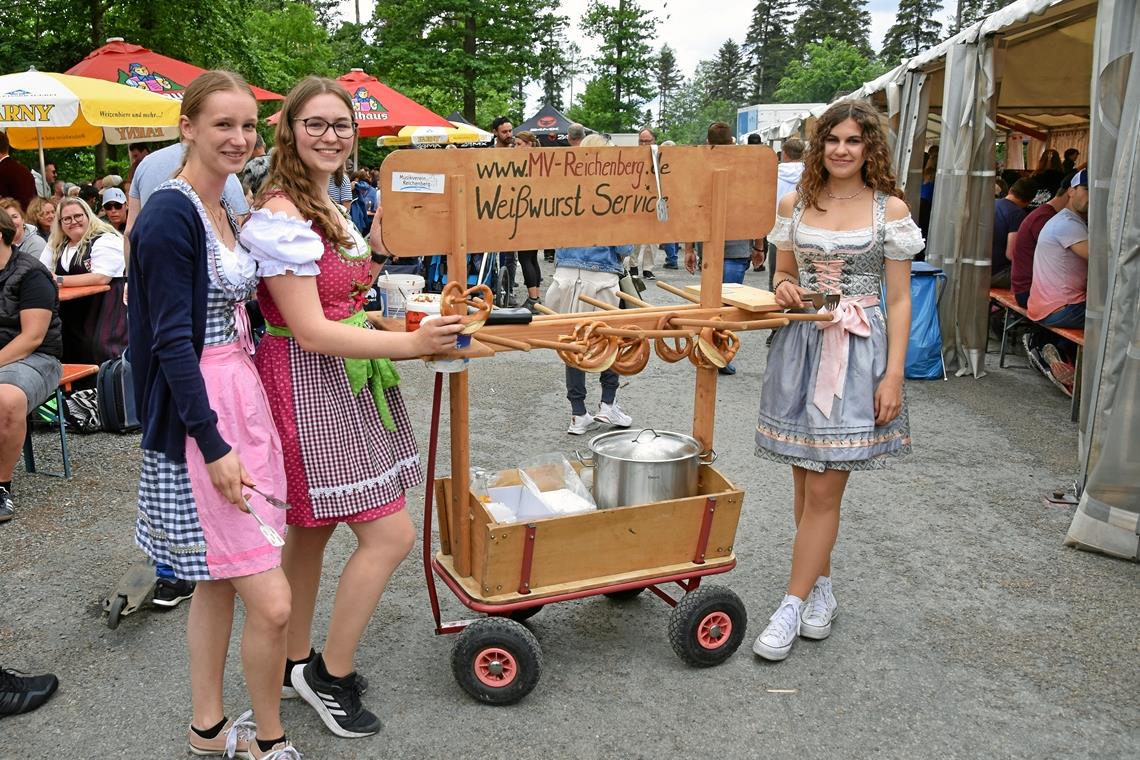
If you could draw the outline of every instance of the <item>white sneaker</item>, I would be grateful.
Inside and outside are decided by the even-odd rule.
[[[800,636],[815,640],[821,640],[826,638],[830,635],[832,621],[837,615],[838,606],[830,583],[817,583],[813,587],[801,610],[800,623]]]
[[[781,661],[786,658],[799,635],[801,625],[800,612],[804,602],[791,595],[786,595],[780,606],[771,617],[768,625],[756,640],[753,649],[756,654],[771,661]]]
[[[568,434],[575,435],[582,435],[601,426],[602,423],[593,416],[588,413],[581,415],[572,415],[571,423],[567,431]]]
[[[626,428],[632,425],[632,417],[624,412],[615,401],[614,405],[601,403],[598,412],[594,415],[594,419],[604,424],[609,424],[621,428]]]

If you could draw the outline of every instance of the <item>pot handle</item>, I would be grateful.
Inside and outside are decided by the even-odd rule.
[[[587,462],[587,458],[582,451],[576,449],[574,453],[579,463],[586,467],[594,467],[596,463],[593,456],[589,456]]]
[[[638,433],[631,442],[633,443],[637,443],[640,436],[646,432],[652,432],[655,438],[661,436],[654,429],[646,428],[638,432]]]
[[[710,449],[698,455],[698,460],[702,463],[700,464],[710,465],[717,460],[718,456],[715,450]],[[704,458],[707,457],[707,460]]]

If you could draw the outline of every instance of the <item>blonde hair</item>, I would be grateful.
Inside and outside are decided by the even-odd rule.
[[[52,205],[53,209],[57,207],[57,202],[53,199],[46,199],[37,196],[31,200],[24,215],[25,221],[29,222],[39,228],[43,211],[45,206]]]
[[[275,138],[275,149],[272,154],[269,173],[256,204],[261,206],[270,193],[281,192],[292,202],[304,219],[308,220],[323,233],[324,238],[338,247],[349,247],[354,244],[337,214],[325,201],[328,197],[328,187],[315,184],[299,155],[294,125],[300,111],[311,99],[320,95],[331,94],[343,103],[350,118],[356,123],[351,100],[343,87],[332,79],[310,75],[297,84],[286,97],[276,129]],[[334,183],[339,184],[345,174],[342,167],[333,174]]]
[[[210,70],[196,77],[185,89],[180,108],[180,125],[182,117],[192,122],[203,109],[209,96],[217,92],[236,92],[243,93],[256,100],[251,88],[241,75],[227,70]],[[188,144],[178,168],[171,177],[176,176],[184,169],[191,153]]]
[[[601,147],[612,146],[613,144],[612,140],[603,135],[598,133],[594,133],[586,136],[580,143],[580,147]]]
[[[76,244],[77,249],[81,249],[90,241],[97,236],[108,233],[121,237],[117,230],[106,222],[98,218],[87,203],[83,199],[69,197],[59,201],[48,242],[48,247],[52,253],[52,263],[51,270],[55,270],[65,248],[70,245],[70,241],[62,230],[62,219],[66,208],[74,206],[81,208],[88,219],[88,228]]]

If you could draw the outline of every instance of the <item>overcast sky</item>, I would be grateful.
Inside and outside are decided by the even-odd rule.
[[[653,44],[656,50],[665,42],[675,50],[679,66],[686,76],[690,76],[699,60],[713,58],[724,41],[730,37],[741,43],[747,31],[757,0],[640,0],[642,7],[653,11],[658,22],[656,38]],[[874,49],[878,50],[887,31],[893,23],[898,4],[897,0],[869,0],[868,7],[872,17],[870,41]],[[571,24],[568,34],[582,49],[587,56],[596,49],[596,44],[581,33],[578,22],[589,0],[560,0],[559,12],[569,17]],[[341,5],[343,16],[351,21],[355,15],[353,0],[344,0]],[[362,17],[370,18],[373,0],[360,0]],[[952,12],[953,4],[948,2],[938,20],[945,23]],[[535,89],[528,101],[528,112],[536,107]],[[577,84],[574,89],[576,93],[581,90]],[[384,72],[371,72],[382,76]]]

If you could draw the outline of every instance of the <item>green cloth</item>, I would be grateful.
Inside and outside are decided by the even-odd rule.
[[[366,359],[344,358],[345,371],[353,394],[357,395],[368,384],[385,428],[395,432],[396,426],[384,394],[386,389],[398,386],[400,378],[393,362],[387,358]],[[366,326],[366,314],[362,311],[357,311],[340,323],[362,328]],[[266,321],[266,330],[268,334],[278,337],[292,338],[293,334],[287,327],[274,325]]]

